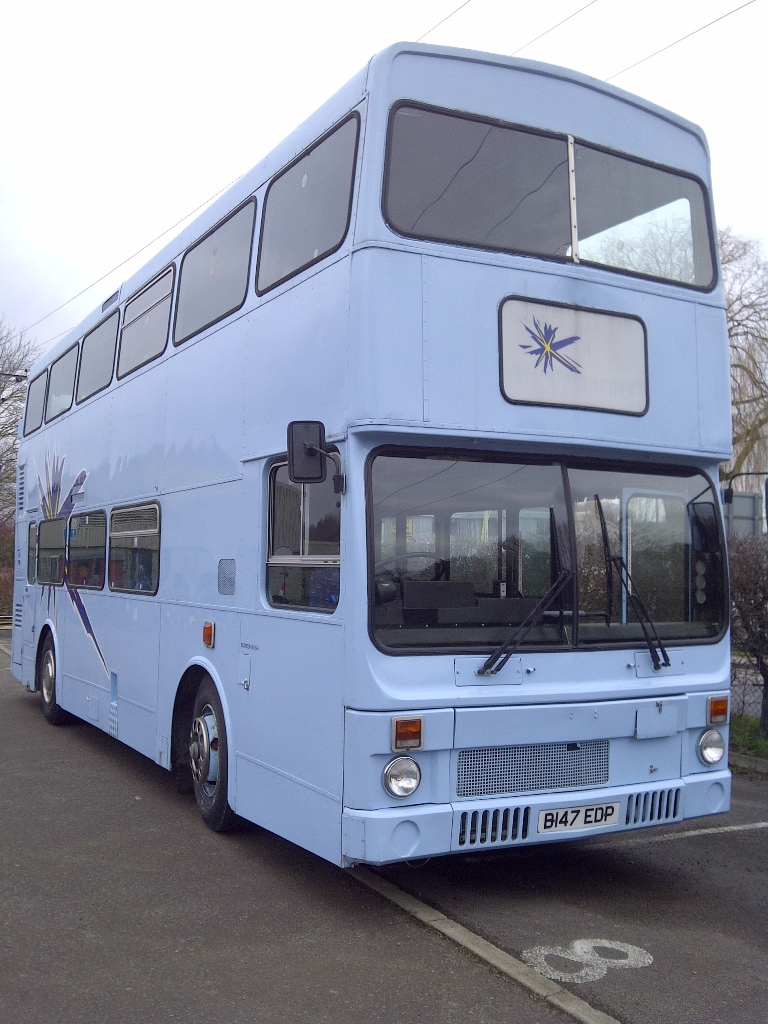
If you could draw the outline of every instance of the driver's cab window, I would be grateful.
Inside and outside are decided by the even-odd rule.
[[[267,598],[276,607],[300,608],[332,613],[338,605],[340,584],[340,496],[334,492],[333,478],[330,474],[322,484],[301,484],[290,481],[287,464],[280,464],[272,468],[270,476],[270,505],[269,550],[267,566]]]

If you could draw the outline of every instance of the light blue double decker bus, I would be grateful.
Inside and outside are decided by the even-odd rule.
[[[504,848],[674,823],[728,809],[729,598],[717,470],[730,451],[728,347],[705,140],[696,126],[633,96],[568,70],[486,54],[408,44],[386,50],[36,364],[31,373],[19,458],[12,670],[54,724],[77,715],[173,771],[181,791],[194,790],[202,818],[217,831],[241,816],[341,866]]]

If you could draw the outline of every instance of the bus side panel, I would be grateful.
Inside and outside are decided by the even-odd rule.
[[[350,259],[345,257],[315,273],[298,286],[290,284],[283,293],[278,289],[238,326],[247,342],[240,351],[237,371],[245,376],[245,423],[242,442],[245,455],[276,453],[286,450],[286,429],[289,421],[302,418],[323,420],[328,436],[343,434],[345,427],[347,372],[348,304]]]
[[[105,684],[105,671],[97,667],[87,637],[80,641],[80,663],[90,666],[87,686],[80,685],[80,693],[87,694],[89,688],[98,692],[95,699],[104,700],[106,706],[98,708],[98,720],[87,706],[73,709],[80,717],[92,719],[123,742],[154,759],[156,726],[160,626],[161,606],[154,598],[113,594],[103,596],[104,621],[96,627],[96,634],[105,657],[109,677]],[[72,635],[69,650],[76,650]],[[81,623],[76,623],[74,629],[82,632]]]
[[[239,814],[333,862],[340,863],[343,760],[343,629],[335,617],[274,611],[241,620],[241,675],[250,672],[248,690],[239,682],[232,695],[231,717],[234,724],[237,780],[236,809]]]

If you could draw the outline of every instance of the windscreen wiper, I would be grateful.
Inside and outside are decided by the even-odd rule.
[[[606,522],[600,497],[596,493],[594,497],[599,516],[606,570],[608,593],[608,622],[612,613],[612,584],[613,570],[615,566],[622,586],[640,624],[651,658],[654,670],[659,670],[663,667],[670,667],[671,663],[667,652],[658,634],[657,630],[637,589],[633,582],[626,563],[622,555],[613,555],[611,551]]]
[[[557,578],[550,588],[519,626],[512,636],[497,649],[475,673],[480,676],[498,673],[523,642],[530,631],[534,626],[539,624],[546,612],[573,578],[572,570],[561,569]]]

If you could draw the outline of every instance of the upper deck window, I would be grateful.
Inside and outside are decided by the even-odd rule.
[[[568,147],[566,138],[555,138],[490,123],[478,119],[400,105],[391,118],[385,210],[388,221],[400,234],[485,248],[552,256],[566,257],[571,241],[568,185]]]
[[[182,261],[174,334],[174,344],[179,344],[237,310],[243,305],[247,292],[256,204],[251,200],[229,217],[216,228],[188,250]]]
[[[455,113],[401,104],[391,114],[383,208],[391,228],[405,236],[574,262],[587,262],[699,288],[711,287],[715,275],[705,189],[693,177],[556,136]],[[575,200],[571,207],[568,167],[574,170]]]
[[[78,346],[74,345],[53,363],[51,367],[45,418],[47,422],[67,411],[72,405],[78,356]]]
[[[579,144],[574,146],[579,259],[648,276],[705,288],[712,283],[714,273],[704,188],[695,179]]]
[[[41,426],[43,415],[48,374],[46,370],[35,378],[30,384],[28,389],[24,428],[24,435],[27,435]]]
[[[167,339],[174,277],[174,270],[172,266],[126,305],[121,335],[117,374],[119,378],[158,357],[164,351]]]
[[[112,379],[119,315],[116,311],[113,315],[84,337],[81,348],[80,367],[76,398],[78,403],[107,387]]]
[[[352,116],[308,151],[272,181],[266,195],[257,276],[257,291],[262,293],[329,255],[341,246],[349,226],[359,125],[358,116]]]

